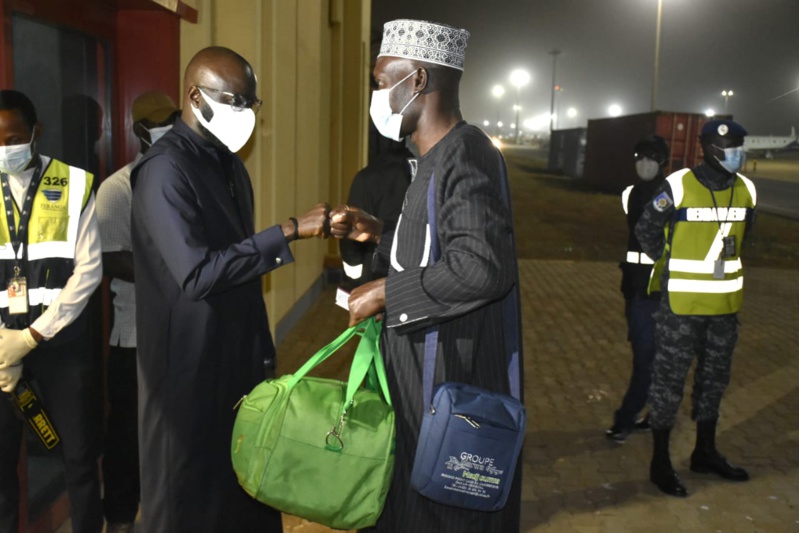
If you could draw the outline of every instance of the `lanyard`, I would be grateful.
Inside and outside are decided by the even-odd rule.
[[[737,180],[737,175],[736,178],[731,185],[731,194],[729,204],[725,216],[724,223],[726,223],[729,217],[730,210],[733,202],[734,194],[734,190],[735,184]],[[716,217],[720,230],[722,227],[722,222],[719,216],[718,207],[713,190],[708,188],[710,191],[716,213]]]
[[[37,157],[37,161],[31,182],[26,192],[22,207],[19,211],[19,228],[16,227],[14,216],[14,208],[15,202],[9,185],[8,176],[4,173],[1,174],[3,199],[6,214],[10,240],[15,253],[15,273],[19,268],[18,263],[21,258],[21,251],[23,244],[27,239],[28,224],[30,217],[33,199],[36,194],[42,175],[42,165],[41,158]]]

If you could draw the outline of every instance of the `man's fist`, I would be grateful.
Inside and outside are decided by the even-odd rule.
[[[346,205],[341,205],[330,211],[330,235],[339,239],[348,239],[360,242],[366,242],[379,243],[382,233],[383,225],[382,221],[358,208],[353,207]]]

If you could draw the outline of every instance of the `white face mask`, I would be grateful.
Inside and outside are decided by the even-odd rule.
[[[23,171],[28,165],[32,159],[32,153],[31,142],[24,144],[5,146],[0,146],[0,171],[7,174],[16,175]]]
[[[650,181],[655,178],[658,174],[660,166],[657,162],[647,157],[644,157],[636,161],[635,166],[638,176],[644,181]]]
[[[198,121],[232,152],[236,152],[241,149],[251,136],[255,126],[255,114],[252,109],[247,108],[241,111],[234,111],[231,105],[218,103],[208,96],[203,90],[198,88],[213,112],[212,120],[208,121],[202,116],[199,108],[192,106],[192,110]]]
[[[420,93],[416,93],[398,114],[393,113],[390,103],[390,92],[396,87],[413,75],[415,70],[390,88],[373,91],[370,109],[370,115],[377,129],[383,136],[396,141],[401,141],[402,114],[418,95]]]
[[[170,130],[172,129],[173,125],[170,125],[148,129],[144,128],[149,132],[150,142],[144,139],[142,139],[144,142],[151,145],[154,144]]]

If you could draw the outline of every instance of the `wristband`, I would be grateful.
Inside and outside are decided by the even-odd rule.
[[[299,229],[298,220],[294,217],[290,217],[290,221],[293,223],[294,229],[293,239],[295,240],[299,240]]]

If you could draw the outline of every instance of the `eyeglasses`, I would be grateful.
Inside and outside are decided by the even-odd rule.
[[[220,94],[226,98],[226,100],[218,102],[228,105],[230,105],[233,111],[240,112],[250,108],[256,115],[258,113],[262,105],[262,100],[256,98],[250,101],[244,96],[204,86],[196,86],[200,89],[211,92]]]

